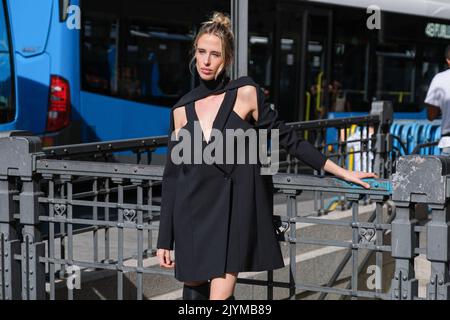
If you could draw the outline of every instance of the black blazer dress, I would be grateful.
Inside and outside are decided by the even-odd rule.
[[[285,267],[273,222],[273,189],[272,176],[260,174],[261,164],[259,160],[255,163],[233,164],[221,163],[205,164],[174,164],[170,156],[172,149],[180,140],[171,141],[170,137],[174,129],[173,110],[182,105],[176,104],[172,109],[166,163],[163,176],[160,221],[157,248],[174,249],[175,259],[175,278],[181,281],[202,281],[221,276],[228,272],[245,272],[270,270]],[[278,118],[278,113],[264,101],[264,94],[257,84],[249,77],[242,77],[227,83],[225,96],[212,126],[223,132],[227,129],[279,129],[279,147],[284,147],[288,152],[318,171],[325,165],[326,157],[306,141],[299,137],[295,131]],[[238,88],[247,85],[256,86],[258,95],[258,121],[251,123],[243,119],[233,110]],[[182,128],[194,133],[194,121],[199,121],[194,108],[194,100],[185,105],[187,124]],[[202,148],[206,148],[211,141],[205,142],[203,135]],[[250,147],[246,138],[245,150],[247,155]]]

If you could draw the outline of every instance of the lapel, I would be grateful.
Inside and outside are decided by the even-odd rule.
[[[222,106],[219,110],[218,114],[213,124],[213,128],[218,129],[222,134],[225,138],[224,128],[232,111],[233,110],[237,95],[237,87],[232,89],[228,90],[224,98],[224,102]],[[226,153],[224,153],[224,164],[212,164],[216,167],[223,173],[225,177],[229,177],[233,170],[236,164],[235,163],[231,164],[226,164]],[[226,147],[226,142],[224,138],[223,144],[224,150]]]
[[[226,123],[234,107],[237,95],[237,88],[233,88],[235,89],[227,90],[225,95],[224,100],[213,123],[212,127],[224,133],[223,130]]]
[[[234,107],[237,95],[238,88],[247,85],[252,85],[258,87],[256,83],[249,77],[245,76],[229,82],[222,92],[226,92],[223,102],[213,122],[212,127],[218,130],[224,134],[224,128]],[[195,118],[198,121],[197,115],[195,111],[194,101],[200,99],[195,88],[194,90],[182,97],[172,108],[173,109],[177,107],[185,105],[188,109],[191,108],[190,113],[191,111]],[[236,164],[226,164],[226,157],[225,155],[223,164],[218,164],[214,163],[213,166],[217,168],[223,174],[227,181],[231,182],[230,176],[233,171]],[[224,141],[224,148],[226,147],[226,143]],[[202,135],[203,137],[203,130]]]

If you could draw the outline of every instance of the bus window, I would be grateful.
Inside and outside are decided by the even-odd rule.
[[[194,67],[190,73],[189,65],[195,32],[201,27],[200,23],[206,20],[213,11],[230,12],[230,1],[204,1],[196,0],[188,2],[190,10],[182,10],[178,0],[158,0],[150,1],[128,0],[97,0],[95,1],[82,1],[81,61],[82,77],[82,91],[98,94],[159,107],[171,107],[187,92],[199,83]],[[146,111],[160,113],[158,109],[147,109]],[[128,104],[121,102],[121,108],[128,108]],[[108,105],[116,103],[115,100],[108,99]]]
[[[366,28],[366,14],[359,9],[347,8],[336,8],[334,19],[340,23],[335,23],[334,36],[332,79],[330,90],[330,111],[339,112],[345,111],[360,112],[366,112],[370,110],[371,99],[369,96],[369,80],[370,72],[369,68],[370,64],[369,58],[370,50],[370,39],[373,32]]]
[[[366,95],[367,89],[366,76],[368,72],[367,67],[368,62],[367,57],[368,44],[353,39],[353,44],[350,39],[342,37],[335,43],[334,50],[334,56],[333,81],[331,84],[331,96],[330,111],[335,112],[365,111],[369,110],[369,103]]]
[[[445,70],[444,61],[444,54],[445,50],[443,45],[441,46],[425,46],[423,49],[423,57],[421,66],[418,70],[418,78],[417,91],[416,95],[417,97],[416,101],[420,103],[424,102],[430,85],[435,75],[440,72]]]
[[[4,1],[0,1],[0,124],[10,122],[14,120],[15,112],[15,105],[13,91],[12,64],[12,53],[10,52],[9,33],[8,22],[6,14],[6,7]]]
[[[193,36],[188,28],[170,28],[162,27],[143,21],[133,21],[128,24],[124,33],[122,63],[119,75],[119,95],[128,99],[161,105],[173,105],[190,87],[191,76],[188,65],[189,57]]]
[[[273,49],[275,45],[274,40],[275,21],[274,16],[276,12],[276,3],[271,1],[249,1],[248,28],[248,75],[252,77],[254,81],[260,85],[263,89],[266,97],[266,101],[277,104],[274,81],[275,75],[273,74],[275,61]],[[286,106],[277,105],[277,110],[284,119],[292,119],[291,114],[285,115]]]
[[[92,92],[119,97],[129,100],[166,106],[173,105],[185,92],[189,91],[191,83],[191,76],[186,61],[189,61],[189,52],[193,40],[193,36],[188,29],[170,29],[143,22],[116,21],[112,18],[86,17],[84,21],[82,66],[83,72],[83,89]]]
[[[109,95],[115,95],[117,92],[117,70],[116,66],[117,62],[116,56],[117,46],[117,24],[111,19],[95,19],[95,22],[88,17],[84,20],[83,36],[84,38],[82,50],[83,61],[82,66],[83,73],[82,83],[83,89],[93,92]]]
[[[419,111],[417,102],[415,104],[415,80],[416,76],[415,55],[415,49],[409,46],[393,45],[388,46],[379,46],[376,52],[376,61],[377,65],[376,72],[376,96],[378,100],[388,100],[393,101],[394,107],[394,111],[401,112],[415,112]]]
[[[248,65],[249,73],[256,82],[265,87],[268,88],[271,86],[271,78],[272,58],[271,45],[272,47],[271,39],[267,36],[263,34],[250,34],[249,39],[248,49],[249,61]]]

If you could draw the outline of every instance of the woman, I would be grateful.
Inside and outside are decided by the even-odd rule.
[[[273,185],[271,176],[261,174],[261,163],[227,164],[217,163],[207,164],[174,163],[172,155],[177,139],[170,139],[168,146],[167,161],[163,178],[161,212],[157,249],[160,266],[167,268],[175,268],[175,277],[183,283],[183,299],[209,299],[213,300],[232,299],[238,272],[273,270],[284,266],[282,255],[273,224]],[[329,161],[309,143],[298,137],[295,131],[278,118],[277,112],[264,102],[264,94],[249,76],[230,81],[226,75],[234,56],[233,40],[230,19],[222,13],[215,13],[210,21],[204,23],[195,38],[193,48],[195,52],[193,59],[201,84],[187,94],[172,108],[170,134],[175,133],[175,138],[182,132],[192,133],[191,147],[195,145],[195,130],[200,129],[202,138],[200,142],[202,150],[211,146],[211,136],[214,130],[239,129],[250,130],[279,129],[279,144],[291,154],[317,170],[322,169],[348,181],[356,183],[368,188],[368,184],[359,179],[376,176],[372,173],[350,172]],[[175,261],[169,254],[175,245]],[[246,153],[251,148],[247,142]]]

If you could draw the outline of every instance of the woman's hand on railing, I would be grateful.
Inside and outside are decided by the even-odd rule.
[[[351,182],[360,185],[366,189],[370,189],[370,185],[360,179],[367,178],[379,178],[375,173],[365,172],[354,171],[350,171],[337,165],[332,161],[328,159],[324,166],[324,170],[348,182]]]
[[[370,189],[370,185],[367,183],[361,180],[361,179],[366,178],[378,178],[378,177],[375,173],[367,172],[353,171],[345,170],[348,172],[342,177],[345,181],[354,183],[362,186],[367,189]]]
[[[171,259],[170,252],[170,250],[166,249],[157,249],[157,256],[159,260],[160,266],[166,268],[174,268],[175,264],[175,261]]]

